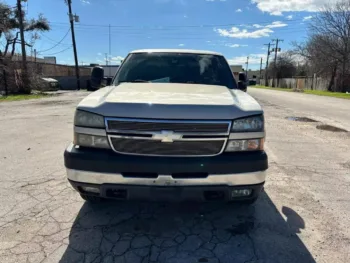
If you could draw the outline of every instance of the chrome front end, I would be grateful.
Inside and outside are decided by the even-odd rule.
[[[266,171],[260,171],[247,173],[229,174],[211,174],[204,178],[190,178],[176,179],[169,175],[160,175],[156,178],[135,178],[125,177],[119,173],[112,174],[108,173],[103,173],[83,171],[68,169],[67,170],[68,179],[72,181],[99,185],[104,184],[136,185],[159,186],[199,186],[222,185],[228,186],[247,185],[256,185],[265,182],[266,176]]]
[[[227,141],[229,137],[231,125],[231,121],[200,121],[168,120],[134,119],[112,118],[105,118],[106,129],[111,148],[118,153],[132,155],[155,156],[186,157],[201,157],[215,156],[221,154],[225,149]]]

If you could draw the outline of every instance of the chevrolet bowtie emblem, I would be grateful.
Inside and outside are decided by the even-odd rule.
[[[161,142],[169,143],[173,143],[175,141],[173,140],[178,140],[182,138],[182,135],[180,134],[176,134],[172,131],[161,131],[160,133],[156,134],[155,134],[151,137],[156,140],[161,140]]]

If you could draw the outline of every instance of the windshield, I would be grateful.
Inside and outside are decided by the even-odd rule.
[[[216,55],[200,54],[174,53],[132,53],[128,57],[121,67],[114,81],[114,85],[124,82],[146,82],[169,83],[186,83],[195,84],[216,85],[225,86],[231,89],[236,89],[236,84],[233,75],[224,57]]]

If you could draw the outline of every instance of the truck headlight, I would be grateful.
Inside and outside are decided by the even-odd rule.
[[[74,136],[74,144],[77,145],[84,147],[101,148],[109,149],[110,147],[107,137],[103,136],[99,136],[93,135],[83,134],[75,133]]]
[[[226,147],[226,152],[230,152],[247,151],[262,151],[264,148],[264,139],[250,139],[248,140],[229,140]]]
[[[96,114],[84,111],[78,110],[77,110],[75,114],[75,117],[74,122],[75,126],[85,127],[104,128],[105,126],[104,117]]]
[[[234,120],[232,125],[231,132],[263,132],[264,130],[264,119],[263,115],[258,116],[250,117]]]

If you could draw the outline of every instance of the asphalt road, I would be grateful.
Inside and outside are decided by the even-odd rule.
[[[350,118],[340,117],[335,113],[350,105],[347,101],[312,96],[306,99],[305,95],[250,89],[250,93],[260,101],[264,108],[267,126],[267,140],[266,147],[269,157],[270,169],[265,191],[255,205],[250,207],[224,204],[180,204],[122,203],[110,202],[95,207],[83,202],[66,181],[62,155],[65,148],[72,139],[72,123],[75,105],[88,93],[80,92],[69,92],[54,98],[0,104],[0,262],[49,262],[114,262],[118,263],[173,262],[195,263],[200,262],[230,263],[235,262],[350,262],[350,233],[349,229],[350,207],[350,137],[348,133],[337,133],[315,129],[319,123],[307,123],[291,121],[285,117],[299,116],[310,117],[329,123],[336,123],[342,127],[349,127]],[[329,108],[323,109],[322,104]]]
[[[311,117],[314,117],[318,120],[326,122],[346,129],[350,132],[350,100],[336,98],[323,96],[318,96],[307,94],[287,92],[253,88],[249,87],[248,89],[249,93],[258,99],[263,104],[267,104],[271,106],[278,106],[288,110],[289,109],[301,116],[307,115]]]

